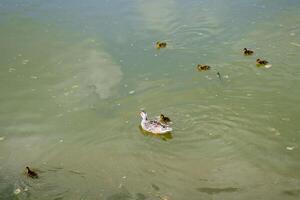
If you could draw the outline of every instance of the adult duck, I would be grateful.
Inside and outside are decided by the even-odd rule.
[[[157,120],[149,120],[145,111],[141,111],[140,116],[141,114],[142,119],[141,121],[141,125],[142,129],[148,132],[155,134],[164,134],[172,131],[172,128],[170,126],[163,124]]]

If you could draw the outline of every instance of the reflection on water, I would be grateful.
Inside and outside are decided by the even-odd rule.
[[[64,77],[71,77],[63,80],[54,88],[57,91],[61,90],[60,93],[63,94],[63,97],[54,97],[57,98],[68,98],[68,102],[69,101],[76,103],[73,101],[79,102],[83,101],[82,98],[89,98],[94,95],[101,99],[105,99],[111,96],[114,88],[121,81],[122,73],[119,65],[114,62],[109,54],[103,51],[95,50],[91,46],[95,45],[95,40],[87,40],[78,44],[72,45],[63,56],[56,57],[53,62],[58,62],[58,66],[55,66],[55,71],[61,71]]]
[[[0,2],[0,84],[0,200],[5,199],[153,199],[188,199],[192,200],[205,199],[299,199],[300,169],[299,144],[299,66],[300,23],[299,12],[300,4],[298,0],[277,1],[257,0],[244,2],[228,0],[221,1],[197,0],[180,1],[176,0],[158,1],[106,1],[88,0],[84,2],[77,0],[71,2],[63,1],[10,0]],[[145,107],[150,113],[167,113],[174,122],[172,134],[156,135],[145,132],[139,127],[140,119],[136,111]],[[36,180],[29,179],[23,172],[26,165],[40,170],[40,178]],[[267,59],[273,68],[257,68],[255,62],[257,58]],[[194,66],[201,63],[209,64],[213,69],[199,74]],[[167,47],[158,51],[155,47],[155,41],[167,41]],[[241,50],[246,47],[255,51],[255,55],[245,57]]]
[[[167,34],[171,32],[174,27],[173,26],[176,21],[178,16],[176,7],[178,6],[176,2],[172,0],[162,1],[155,0],[153,1],[142,1],[138,2],[138,6],[137,6],[140,12],[140,14],[144,17],[141,19],[145,22],[143,24],[149,29]],[[166,39],[168,38],[164,38],[162,39]]]

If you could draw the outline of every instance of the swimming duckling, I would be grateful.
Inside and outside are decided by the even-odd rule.
[[[257,65],[267,65],[269,62],[265,60],[257,59],[256,62]]]
[[[167,44],[166,42],[158,42],[160,41],[156,42],[156,47],[157,49],[164,48],[168,45]]]
[[[27,175],[32,178],[38,178],[38,174],[37,173],[33,171],[27,166],[26,168],[27,170]]]
[[[217,74],[217,75],[220,80],[221,80],[221,75],[218,71]]]
[[[170,118],[165,116],[162,114],[160,114],[160,122],[164,123],[165,124],[170,123],[171,122]]]
[[[245,48],[242,50],[244,51],[244,55],[252,55],[254,52],[252,50]]]
[[[205,71],[210,70],[210,66],[206,65],[198,64],[197,67],[198,71]]]

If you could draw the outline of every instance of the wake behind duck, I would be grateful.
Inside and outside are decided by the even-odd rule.
[[[140,111],[142,112],[140,114],[142,118],[141,123],[141,125],[142,129],[148,132],[155,134],[164,134],[172,131],[173,129],[168,125],[164,124],[157,120],[148,120],[147,115],[148,114],[144,111]]]

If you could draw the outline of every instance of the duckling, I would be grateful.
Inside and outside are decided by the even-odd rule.
[[[217,74],[217,75],[220,80],[221,80],[221,75],[218,71]]]
[[[197,66],[198,71],[205,71],[210,70],[211,67],[207,65],[199,64]]]
[[[158,41],[157,43],[156,41],[156,47],[157,49],[164,48],[168,45],[167,44],[166,42],[162,42]]]
[[[165,116],[162,114],[160,116],[160,122],[165,123],[166,124],[171,122],[170,118]]]
[[[252,50],[245,48],[242,50],[244,51],[244,55],[252,55],[254,52]]]
[[[38,174],[37,173],[33,171],[27,166],[26,168],[27,170],[27,175],[32,178],[36,178],[34,179],[38,178]]]
[[[257,59],[256,62],[257,65],[267,65],[269,62],[265,60]]]

